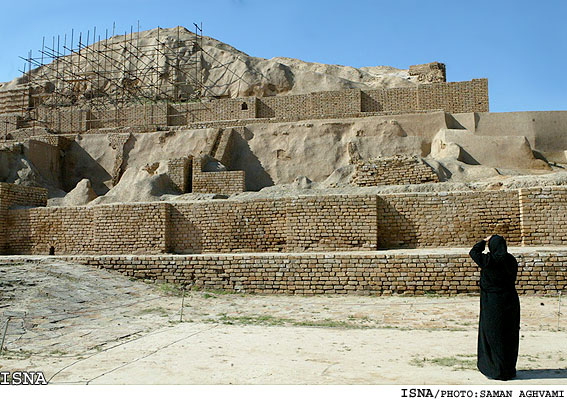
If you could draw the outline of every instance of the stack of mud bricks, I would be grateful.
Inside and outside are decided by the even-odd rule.
[[[0,183],[0,254],[6,253],[7,247],[7,243],[6,242],[9,236],[9,231],[8,212],[10,208],[20,206],[29,206],[34,207],[45,206],[47,203],[47,190],[42,188],[28,187],[5,183]]]
[[[367,186],[407,184],[419,184],[429,182],[439,182],[438,177],[430,166],[428,166],[419,156],[413,156],[397,155],[391,157],[377,158],[366,161],[360,161],[355,164],[355,172],[352,181],[355,185],[362,187]]]
[[[417,77],[418,82],[446,82],[446,68],[445,64],[436,62],[424,64],[415,65],[409,66],[409,75]]]
[[[418,295],[432,293],[443,295],[478,292],[479,269],[465,252],[449,252],[443,254],[435,253],[352,253],[270,254],[170,255],[137,257],[133,256],[67,257],[71,261],[122,273],[128,276],[218,290],[270,294],[276,293],[309,295],[314,294],[374,294],[379,295],[402,294]],[[556,294],[567,286],[567,254],[539,251],[515,253],[519,266],[516,288],[520,294]]]
[[[203,156],[200,155],[193,158],[192,175],[192,192],[201,193],[211,193],[227,195],[244,192],[246,190],[245,181],[245,171],[225,171],[203,172],[202,170]]]

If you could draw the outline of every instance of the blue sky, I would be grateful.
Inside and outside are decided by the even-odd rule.
[[[190,28],[194,22],[203,22],[204,34],[227,43],[252,56],[268,58],[282,56],[323,63],[350,65],[355,67],[383,65],[405,68],[412,64],[438,61],[446,63],[448,81],[469,80],[473,78],[489,78],[490,111],[567,110],[567,0],[545,1],[483,1],[392,0],[388,1],[307,1],[216,0],[110,1],[27,0],[21,2],[2,0],[2,23],[0,27],[0,81],[8,81],[19,75],[23,63],[18,57],[41,48],[42,37],[49,41],[54,35],[91,30],[96,26],[99,34],[116,22],[117,32],[123,33],[140,22],[141,30],[181,25]]]

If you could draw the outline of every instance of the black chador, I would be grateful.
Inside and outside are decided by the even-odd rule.
[[[516,259],[508,253],[505,239],[498,235],[493,235],[488,240],[489,253],[483,254],[487,241],[483,240],[474,245],[469,254],[481,269],[480,288],[480,310],[477,357],[477,367],[486,376],[493,379],[506,380],[515,377],[519,343],[520,307],[518,295],[515,288],[515,284],[518,267]]]

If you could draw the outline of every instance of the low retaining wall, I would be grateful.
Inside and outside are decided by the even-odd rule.
[[[479,269],[468,255],[467,249],[430,252],[373,252],[289,253],[183,255],[123,256],[77,256],[59,257],[63,260],[118,272],[128,276],[217,290],[256,293],[314,294],[348,294],[352,293],[384,295],[395,294],[407,294],[416,295],[432,293],[445,295],[478,292]],[[520,294],[554,294],[567,288],[567,247],[559,250],[537,251],[511,249],[519,263],[517,289]]]

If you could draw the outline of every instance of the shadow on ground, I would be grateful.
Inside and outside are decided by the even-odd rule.
[[[567,378],[567,369],[534,369],[530,370],[518,370],[517,373],[516,380],[544,379],[550,379]]]

